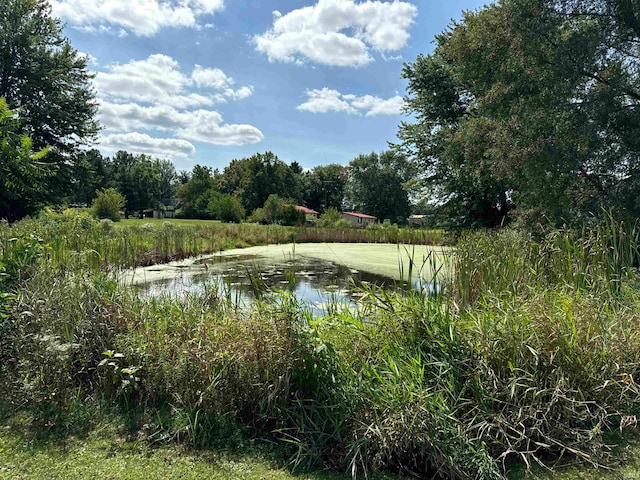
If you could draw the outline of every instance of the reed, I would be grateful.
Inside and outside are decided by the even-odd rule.
[[[230,425],[255,438],[267,438],[281,446],[293,468],[331,468],[359,474],[377,470],[398,471],[411,476],[490,480],[502,478],[513,464],[535,465],[569,456],[597,465],[606,460],[606,434],[635,424],[640,408],[640,390],[636,382],[640,353],[640,288],[637,226],[609,219],[605,223],[580,230],[558,230],[539,240],[517,231],[476,232],[463,235],[453,254],[455,277],[442,288],[442,280],[389,292],[365,286],[366,308],[351,310],[332,305],[324,317],[316,318],[290,294],[268,295],[241,309],[221,285],[212,285],[203,292],[183,298],[143,299],[114,281],[107,270],[139,262],[138,252],[152,252],[147,259],[262,241],[288,241],[307,229],[223,225],[186,230],[173,226],[114,229],[107,224],[57,217],[0,226],[1,262],[8,275],[2,283],[5,292],[18,293],[3,304],[2,370],[0,400],[15,410],[37,411],[43,428],[63,422],[61,412],[76,402],[102,399],[128,412],[142,412],[137,424],[146,438],[182,441],[200,449],[213,445]],[[438,273],[435,257],[411,260],[403,268],[409,284],[425,264]],[[257,274],[254,288],[262,288]]]

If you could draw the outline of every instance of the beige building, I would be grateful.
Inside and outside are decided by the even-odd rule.
[[[346,220],[354,227],[365,227],[370,224],[375,223],[377,217],[361,213],[353,212],[342,212],[341,217]]]

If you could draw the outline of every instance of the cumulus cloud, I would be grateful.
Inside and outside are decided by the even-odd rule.
[[[369,50],[381,52],[396,51],[404,47],[409,39],[409,30],[417,13],[417,8],[410,3],[396,0],[392,2],[368,1],[357,3],[353,0],[319,0],[316,5],[300,8],[283,15],[278,11],[273,12],[273,27],[263,34],[254,37],[257,50],[267,55],[270,61],[300,62],[306,59],[322,64],[338,66],[358,66],[367,64],[373,60]]]
[[[218,112],[205,110],[181,111],[167,105],[145,107],[135,104],[121,104],[105,103],[100,110],[100,119],[106,129],[118,132],[124,132],[134,130],[153,130],[173,133],[177,138],[220,145],[240,145],[259,142],[264,138],[260,130],[249,124],[224,124],[222,116]]]
[[[364,114],[365,116],[388,115],[398,115],[402,113],[403,100],[401,96],[396,96],[386,99],[370,95],[358,96],[350,94],[344,95],[336,90],[330,89],[329,88],[306,90],[308,100],[297,107],[298,110],[316,113],[339,112],[345,112],[349,114]]]
[[[190,141],[204,142],[219,145],[240,145],[259,142],[264,138],[259,128],[246,124],[226,124],[219,112],[207,108],[217,103],[245,99],[253,94],[253,86],[243,86],[235,88],[235,80],[219,69],[195,65],[191,73],[184,72],[172,57],[156,54],[145,59],[107,66],[104,71],[97,73],[94,80],[99,99],[99,118],[106,131],[102,144],[105,150],[120,148],[135,152],[143,152],[176,158],[188,156],[193,153],[194,148]],[[145,132],[158,132],[174,138],[153,138]]]
[[[249,97],[253,91],[253,86],[244,86],[234,91],[232,87],[236,82],[219,69],[196,66],[189,76],[180,70],[178,62],[170,56],[159,54],[154,54],[143,60],[132,61],[126,64],[116,64],[108,66],[106,71],[98,72],[94,81],[97,90],[103,96],[144,103],[165,104],[180,108],[195,108],[225,102],[229,99],[237,100]],[[197,88],[200,92],[188,91]]]
[[[122,27],[117,31],[130,31],[139,36],[150,36],[156,34],[162,27],[197,27],[197,18],[203,15],[215,13],[224,7],[223,0],[183,0],[179,2],[172,2],[160,0],[145,0],[141,1],[121,0],[51,0],[51,4],[54,15],[65,20],[70,24],[86,30],[100,31],[115,26]]]
[[[195,147],[189,142],[185,140],[169,138],[155,138],[143,133],[133,132],[124,134],[111,134],[101,137],[100,142],[102,149],[108,152],[113,153],[119,150],[125,150],[132,153],[140,153],[167,158],[187,158],[191,156],[195,153]]]

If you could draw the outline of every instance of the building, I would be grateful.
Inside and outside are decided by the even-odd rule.
[[[313,217],[317,218],[319,214],[320,213],[316,211],[303,206],[295,206],[295,209]]]
[[[365,227],[370,224],[375,223],[377,217],[361,213],[353,212],[342,212],[341,217],[346,220],[354,227]]]

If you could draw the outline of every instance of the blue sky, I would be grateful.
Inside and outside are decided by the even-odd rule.
[[[388,142],[396,139],[397,127],[404,116],[400,113],[406,83],[400,78],[403,62],[413,62],[418,54],[431,52],[433,38],[464,10],[475,10],[487,2],[481,0],[381,1],[331,0],[299,1],[293,0],[51,0],[54,15],[66,22],[65,32],[74,47],[88,56],[90,69],[96,73],[95,88],[100,104],[100,120],[103,125],[99,147],[107,156],[120,149],[171,159],[178,169],[190,170],[196,163],[222,169],[233,159],[271,150],[287,163],[296,161],[306,168],[329,163],[346,164],[358,154],[384,150]]]

